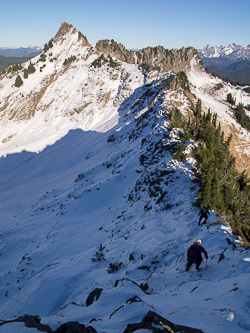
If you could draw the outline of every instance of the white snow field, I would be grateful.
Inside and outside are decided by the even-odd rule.
[[[0,176],[0,323],[25,314],[40,316],[42,323],[50,326],[54,330],[67,321],[77,321],[87,326],[93,326],[97,332],[122,333],[128,324],[140,322],[150,309],[176,324],[197,328],[207,333],[228,332],[238,333],[250,331],[250,251],[241,247],[239,239],[231,233],[230,227],[226,224],[221,224],[217,213],[212,211],[207,225],[198,226],[197,216],[200,210],[195,204],[198,185],[193,180],[194,159],[190,158],[183,162],[177,162],[171,157],[170,147],[176,140],[177,129],[170,131],[165,111],[172,97],[171,92],[163,90],[164,81],[170,73],[154,74],[146,79],[137,65],[121,63],[122,69],[110,69],[106,66],[95,69],[89,65],[97,55],[85,59],[87,47],[78,50],[80,60],[49,86],[38,105],[34,117],[29,119],[9,120],[7,113],[1,118]],[[215,80],[203,72],[198,72],[194,62],[189,77],[194,93],[222,119],[237,124],[230,115],[228,107],[215,96],[209,96],[205,88]],[[47,62],[43,72],[31,75],[19,89],[12,87],[15,78],[5,78],[1,80],[0,99],[2,105],[6,100],[9,89],[13,91],[8,100],[11,110],[22,104],[22,96],[35,91],[55,63]],[[185,273],[186,250],[199,237],[209,256],[208,263],[204,259],[199,272],[193,267]],[[77,45],[76,34],[70,34],[62,44],[55,44],[52,50],[60,63],[67,56],[62,51],[68,49],[73,52]],[[11,323],[0,326],[0,332],[37,332],[36,328],[26,328],[24,323]],[[89,295],[96,287],[102,289],[100,297],[87,307],[86,302]],[[84,114],[72,111],[87,102]],[[185,111],[187,102],[179,90],[178,97],[183,99],[181,110]],[[103,249],[103,260],[98,261],[101,245]],[[242,95],[246,104],[249,96]],[[151,331],[144,329],[137,332],[144,333]],[[118,271],[108,272],[114,266]],[[114,76],[119,74],[119,78],[114,81]],[[140,102],[131,105],[140,98]]]

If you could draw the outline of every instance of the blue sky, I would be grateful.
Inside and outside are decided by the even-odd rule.
[[[71,24],[79,31],[86,36],[89,42],[93,44],[102,39],[112,39],[124,45],[127,49],[140,48],[161,45],[168,49],[192,46],[199,49],[209,44],[214,46],[227,45],[235,42],[245,47],[250,44],[250,0],[143,0],[128,0],[124,1],[114,0],[44,0],[40,1],[28,0],[10,0],[1,2],[0,39],[0,47],[8,47],[12,48],[27,47],[31,44],[42,46],[54,37],[63,22]]]

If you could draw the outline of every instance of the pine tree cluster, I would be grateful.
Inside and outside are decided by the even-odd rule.
[[[24,75],[23,75],[25,79],[28,78],[28,75],[34,73],[36,70],[33,64],[32,62],[31,64],[31,60],[27,69],[25,68],[23,71]]]
[[[65,59],[63,65],[65,66],[71,63],[72,61],[73,63],[76,59],[76,56],[72,55],[71,56]]]
[[[7,70],[7,73],[14,72],[16,72],[22,69],[22,65],[20,64],[16,64],[18,63],[14,64],[13,66],[9,66]]]
[[[46,53],[49,49],[53,47],[53,43],[52,38],[48,43],[47,45],[47,42],[44,46],[44,53]]]
[[[201,187],[197,195],[199,205],[202,206],[206,204],[212,209],[216,211],[228,221],[232,228],[233,232],[241,236],[245,241],[250,243],[250,180],[245,171],[239,174],[235,168],[235,157],[232,156],[229,149],[232,136],[224,140],[224,134],[221,130],[220,123],[217,127],[217,114],[212,114],[209,109],[208,114],[202,113],[201,102],[202,101],[198,100],[192,119],[187,120],[181,115],[179,110],[174,110],[170,118],[173,127],[179,127],[183,128],[183,132],[180,137],[183,143],[192,139],[200,143],[198,147],[193,151],[193,155],[197,160],[196,177],[199,182]],[[174,154],[183,152],[185,145],[183,144],[178,147]],[[182,154],[180,159],[184,159]]]
[[[102,54],[100,56],[91,63],[91,67],[92,66],[96,68],[100,68],[102,65],[107,64],[111,67],[114,68],[119,67],[121,64],[117,61],[112,59],[112,58],[109,54],[107,58]]]
[[[237,121],[241,126],[249,130],[250,130],[250,117],[246,115],[244,108],[244,107],[243,103],[239,103],[235,110],[235,113]]]

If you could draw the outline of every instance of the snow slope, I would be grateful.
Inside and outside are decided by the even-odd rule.
[[[147,77],[134,65],[122,64],[123,70],[111,69],[106,65],[96,69],[89,66],[92,60],[87,58],[88,65],[84,62],[63,73],[59,81],[52,83],[47,90],[34,117],[26,120],[8,121],[5,114],[1,120],[2,139],[14,135],[10,140],[1,143],[0,174],[0,212],[1,216],[0,247],[0,319],[5,320],[24,314],[37,315],[54,330],[63,322],[74,321],[93,326],[98,332],[123,332],[128,324],[139,322],[150,309],[175,323],[197,328],[208,333],[249,331],[250,299],[249,288],[250,266],[250,251],[240,247],[239,240],[232,234],[228,225],[220,223],[216,212],[211,212],[209,223],[200,227],[196,223],[199,210],[195,205],[197,185],[193,180],[194,159],[190,158],[183,162],[174,161],[171,155],[172,145],[178,141],[178,129],[169,130],[166,112],[174,101],[181,101],[180,109],[184,112],[188,106],[188,100],[181,90],[173,92],[164,88],[169,73],[158,74],[154,73]],[[189,75],[193,90],[206,106],[218,110],[219,117],[229,122],[233,121],[228,108],[214,96],[208,95],[207,90],[214,83],[208,75],[198,71],[194,65]],[[186,250],[198,237],[209,254],[208,267],[204,261],[199,272],[193,267],[185,273]],[[38,87],[41,78],[29,75],[30,84],[23,86],[9,98],[9,102],[20,94],[25,94]],[[36,329],[25,328],[23,323],[8,323],[0,326],[0,332],[36,332]],[[87,307],[86,303],[89,294],[96,288],[102,289],[100,297]],[[68,116],[62,116],[63,112],[69,113],[87,101],[92,96],[84,114],[75,112]],[[1,81],[1,104],[4,100],[9,88]],[[101,243],[103,248],[104,261],[96,261],[96,253],[100,248]],[[103,94],[110,91],[109,98],[104,105]],[[119,269],[115,272],[107,272],[112,265]],[[111,79],[119,73],[119,80]],[[188,150],[195,142],[190,142]]]

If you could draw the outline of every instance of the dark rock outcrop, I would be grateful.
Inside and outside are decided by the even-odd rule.
[[[91,326],[86,327],[84,324],[81,324],[77,322],[68,322],[63,324],[58,328],[54,331],[47,325],[42,324],[39,316],[25,315],[19,317],[12,320],[5,321],[1,321],[0,326],[15,322],[23,322],[27,328],[34,328],[38,330],[36,331],[51,333],[97,333],[97,331]]]
[[[53,332],[58,333],[97,333],[97,331],[91,326],[87,327],[84,325],[77,322],[68,322],[64,324],[63,324],[57,329]]]
[[[97,301],[99,298],[103,290],[102,288],[95,288],[88,296],[86,300],[86,306],[89,306],[93,304],[95,302],[93,301]]]
[[[149,311],[145,317],[144,317],[140,323],[130,324],[127,327],[123,333],[130,333],[138,331],[142,329],[147,329],[151,331],[153,333],[178,333],[203,333],[203,331],[202,330],[189,327],[180,325],[177,325],[169,321],[163,317],[152,311]],[[156,327],[158,326],[159,328]]]
[[[51,328],[47,325],[42,324],[39,316],[26,315],[22,315],[24,316],[21,316],[12,320],[8,320],[4,321],[4,319],[0,324],[0,326],[11,323],[16,322],[23,322],[27,328],[36,328],[38,331],[51,333],[53,332]]]

